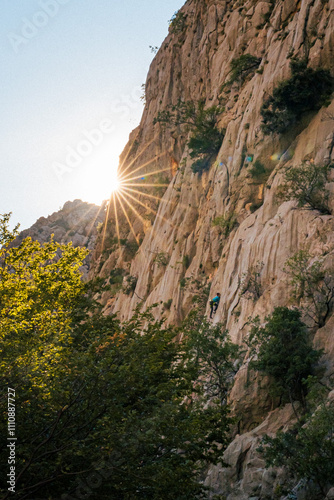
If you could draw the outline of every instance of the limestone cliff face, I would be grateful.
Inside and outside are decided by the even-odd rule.
[[[95,246],[98,233],[97,226],[102,224],[104,217],[104,211],[101,207],[78,200],[74,200],[73,202],[69,201],[65,203],[62,209],[47,217],[41,217],[29,228],[20,232],[13,244],[19,243],[24,239],[29,237],[42,243],[49,241],[53,233],[54,241],[61,243],[67,243],[72,242],[74,247],[81,246],[85,247],[91,251],[85,260],[82,270],[86,277],[90,268],[91,257],[91,253]]]
[[[276,306],[288,304],[290,291],[283,268],[286,260],[298,250],[307,246],[312,253],[323,257],[328,264],[334,260],[334,217],[310,210],[298,209],[293,201],[281,203],[276,195],[284,167],[298,165],[304,160],[314,160],[317,164],[334,160],[334,102],[316,113],[310,114],[286,134],[266,136],[262,134],[260,109],[264,101],[282,79],[290,78],[290,57],[308,58],[310,68],[328,68],[333,74],[334,30],[334,0],[298,0],[256,1],[188,0],[182,9],[187,24],[181,32],[169,34],[151,65],[146,84],[146,105],[140,125],[131,135],[121,159],[121,172],[136,176],[163,170],[169,184],[159,204],[153,197],[140,197],[142,205],[136,205],[140,216],[132,216],[133,232],[129,228],[126,219],[119,216],[120,236],[124,239],[140,238],[140,246],[134,258],[127,256],[125,246],[110,245],[108,237],[97,245],[95,255],[95,268],[105,278],[113,268],[122,268],[137,280],[134,293],[127,295],[121,292],[103,297],[107,313],[117,312],[121,319],[127,319],[140,301],[143,309],[154,303],[160,303],[155,315],[164,314],[172,324],[178,322],[191,310],[193,297],[198,293],[198,282],[204,286],[210,283],[210,296],[222,292],[222,300],[214,321],[223,323],[236,343],[241,343],[247,333],[247,318],[259,315],[262,320]],[[231,398],[236,414],[243,415],[240,424],[242,435],[238,436],[227,451],[226,460],[232,464],[231,472],[212,471],[207,481],[229,499],[272,498],[276,471],[271,478],[256,454],[256,440],[265,432],[273,432],[292,422],[293,414],[289,407],[269,413],[272,409],[264,381],[255,380],[245,388],[246,366],[238,372]],[[192,172],[187,143],[187,133],[183,127],[163,130],[154,120],[158,113],[179,100],[194,101],[205,99],[206,106],[222,103],[225,109],[220,118],[220,126],[227,130],[215,163],[200,176]],[[227,94],[221,87],[229,78],[231,60],[248,53],[262,60],[258,68],[243,84],[235,82]],[[315,335],[315,345],[325,347],[328,371],[334,362],[334,317]],[[261,294],[257,298],[240,293],[240,282],[250,269],[258,269]],[[226,238],[212,223],[212,219],[232,211],[237,214],[238,225]],[[260,160],[271,173],[265,184],[253,181],[247,157]],[[115,237],[116,221],[111,208],[107,228]],[[329,182],[330,204],[334,209],[334,183]],[[172,300],[170,310],[162,304]],[[163,255],[163,263],[156,258]]]

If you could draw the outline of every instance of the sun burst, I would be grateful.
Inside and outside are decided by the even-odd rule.
[[[109,183],[110,189],[110,198],[108,203],[107,201],[105,222],[102,234],[102,249],[104,247],[106,236],[108,220],[113,219],[115,226],[114,225],[119,247],[121,243],[121,231],[124,223],[128,226],[136,242],[139,246],[138,227],[134,222],[139,221],[143,227],[147,226],[148,221],[143,216],[143,207],[147,215],[151,214],[155,217],[159,218],[168,224],[173,226],[172,222],[161,215],[150,205],[154,205],[162,201],[169,203],[170,202],[162,198],[165,190],[161,190],[168,187],[170,178],[166,173],[171,173],[171,168],[156,168],[158,161],[167,154],[163,153],[155,156],[150,160],[146,161],[131,169],[139,159],[143,152],[147,150],[149,144],[124,167],[125,163],[128,159],[130,149],[120,165],[118,171]],[[147,166],[154,164],[152,171],[147,171]],[[161,173],[165,173],[165,178],[161,178]],[[141,214],[137,209],[141,209]]]

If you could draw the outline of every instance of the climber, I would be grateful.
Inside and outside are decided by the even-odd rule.
[[[216,293],[218,294],[211,300],[210,300],[209,304],[211,308],[210,313],[210,319],[212,319],[212,315],[216,313],[220,300],[221,295],[220,293]]]

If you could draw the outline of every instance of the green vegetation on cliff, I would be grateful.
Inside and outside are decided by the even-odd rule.
[[[292,200],[296,200],[299,208],[308,208],[314,210],[318,210],[324,214],[331,214],[328,202],[329,198],[329,194],[325,187],[329,180],[329,175],[332,165],[328,164],[324,165],[318,165],[312,162],[305,162],[298,166],[292,167],[286,170],[284,176],[284,182],[280,187],[278,193],[279,198],[285,201]]]
[[[270,377],[271,392],[275,396],[279,396],[283,402],[299,401],[305,406],[306,387],[303,381],[311,374],[323,351],[313,349],[306,325],[301,320],[301,313],[297,310],[292,310],[285,307],[277,307],[271,316],[266,318],[266,325],[261,327],[257,322],[252,328],[250,336],[250,344],[256,352],[257,358],[251,362],[251,368],[262,372]]]
[[[169,106],[166,110],[160,111],[154,121],[154,123],[160,123],[163,127],[167,127],[185,125],[190,132],[190,137],[187,144],[190,151],[190,157],[195,160],[192,165],[192,169],[194,173],[201,173],[209,167],[212,161],[218,153],[224,137],[224,131],[217,126],[220,114],[224,111],[220,106],[212,106],[205,109],[205,101],[201,100],[197,102],[190,101],[184,102],[179,100],[177,104]]]
[[[303,481],[299,484],[305,486],[308,481],[313,493],[312,498],[315,500],[325,498],[329,487],[332,483],[334,475],[334,403],[332,401],[328,403],[322,402],[308,418],[299,422],[290,430],[286,432],[279,431],[276,437],[265,436],[259,448],[259,450],[265,458],[267,467],[284,467],[290,476],[293,484],[297,481]]]
[[[291,61],[290,67],[292,75],[289,79],[281,81],[275,89],[272,94],[264,103],[261,109],[262,119],[262,130],[267,135],[274,133],[282,133],[299,120],[304,113],[319,110],[323,105],[328,105],[330,97],[334,89],[334,81],[328,69],[316,69],[308,68],[306,60],[295,60]]]

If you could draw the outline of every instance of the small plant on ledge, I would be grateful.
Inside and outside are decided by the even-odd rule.
[[[171,33],[174,34],[178,34],[184,32],[185,29],[187,25],[186,23],[187,17],[187,15],[182,12],[178,11],[176,12],[175,12],[171,19],[169,21],[169,28]]]
[[[167,301],[163,303],[164,309],[169,310],[170,310],[171,306],[173,300],[172,299],[168,299]]]
[[[258,160],[256,160],[253,165],[250,169],[249,171],[251,175],[252,178],[256,181],[260,182],[264,182],[267,180],[269,173],[266,169],[264,165]]]
[[[212,226],[217,227],[222,230],[224,237],[227,238],[234,228],[238,225],[236,213],[232,211],[233,212],[228,212],[224,215],[216,217],[212,222]]]
[[[130,275],[125,278],[122,289],[124,294],[129,295],[133,293],[136,287],[138,279],[136,278],[138,277],[132,276]]]
[[[262,59],[254,56],[250,54],[244,54],[239,57],[232,59],[230,66],[231,70],[231,76],[227,84],[231,85],[235,82],[242,84],[246,79],[250,75],[256,71],[260,64]]]
[[[162,251],[160,252],[158,252],[155,257],[153,262],[157,264],[158,268],[167,266],[169,261],[169,257],[168,254]]]

